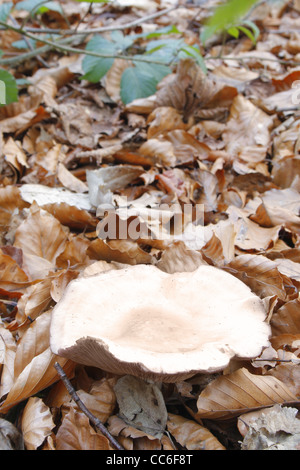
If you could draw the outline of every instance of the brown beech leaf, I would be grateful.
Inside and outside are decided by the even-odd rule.
[[[292,283],[283,275],[279,271],[275,263],[262,255],[256,255],[247,254],[238,256],[223,268],[232,274],[237,277],[250,287],[259,297],[266,297],[275,295],[282,300],[286,300],[287,296],[286,287],[291,286],[292,288]]]
[[[63,252],[57,257],[56,262],[56,266],[65,269],[69,268],[74,269],[80,269],[84,268],[90,264],[90,260],[86,253],[87,249],[91,243],[80,235],[76,235],[70,234],[69,238],[66,244]]]
[[[45,351],[49,346],[49,340],[51,316],[51,309],[37,318],[36,321],[32,322],[23,335],[21,340],[19,342],[17,349],[14,366],[14,374],[17,378],[29,363],[37,356]]]
[[[7,186],[0,189],[0,229],[1,231],[7,227],[10,221],[13,214],[17,209],[21,209],[28,206],[28,204],[22,200],[19,189],[14,186]]]
[[[299,398],[300,396],[300,369],[299,364],[291,363],[282,363],[277,365],[273,368],[267,371],[267,375],[275,377],[287,386],[292,393]]]
[[[265,159],[268,146],[270,142],[270,131],[273,125],[273,119],[241,95],[238,95],[234,100],[230,112],[230,116],[227,124],[227,128],[223,134],[223,139],[226,145],[226,151],[230,154],[246,162],[259,162]]]
[[[30,256],[39,257],[49,262],[54,267],[56,258],[64,249],[67,238],[67,234],[57,219],[47,212],[39,208],[36,203],[33,203],[27,217],[16,230],[14,246],[22,248],[26,263],[26,256]]]
[[[139,153],[152,160],[152,165],[167,167],[174,167],[179,164],[191,162],[195,159],[208,159],[212,152],[207,145],[200,142],[191,134],[181,129],[176,129],[165,134],[159,135],[146,141],[139,149]]]
[[[10,137],[5,144],[3,150],[3,152],[5,156],[5,160],[11,164],[20,173],[22,173],[24,168],[28,168],[29,166],[27,162],[27,158],[25,153],[22,148],[20,142],[16,141]]]
[[[79,271],[77,271],[70,269],[66,269],[62,271],[61,271],[59,275],[53,279],[50,290],[51,298],[56,302],[58,302],[61,298],[62,297],[65,290],[70,281],[77,278],[79,274]]]
[[[52,276],[49,275],[47,278],[28,287],[23,291],[23,295],[18,303],[18,311],[15,318],[17,323],[20,325],[24,324],[29,317],[32,321],[45,310],[47,309],[50,304],[52,300],[50,293],[51,286],[52,282]]]
[[[54,216],[61,224],[70,228],[84,231],[94,229],[99,221],[95,217],[86,210],[64,202],[59,203],[45,204],[42,208]]]
[[[244,212],[244,211],[236,207],[230,206],[227,211],[229,214],[229,218],[232,222],[234,226],[236,234],[235,239],[235,245],[243,251],[258,251],[258,252],[266,250],[273,246],[279,238],[279,233],[282,227],[278,226],[268,228],[262,227],[248,218]]]
[[[148,126],[147,137],[149,139],[154,138],[158,135],[164,132],[173,130],[177,129],[188,130],[191,126],[193,122],[191,119],[186,123],[183,121],[183,117],[181,113],[177,110],[172,107],[168,106],[163,106],[155,109],[149,116],[147,122]]]
[[[184,242],[179,241],[175,241],[164,250],[161,257],[156,266],[163,271],[168,273],[183,272],[193,271],[197,269],[201,264],[207,264],[199,251],[188,249]]]
[[[17,346],[16,341],[12,334],[9,330],[5,328],[0,325],[0,365],[3,367],[0,367],[1,380],[0,385],[0,398],[8,393],[14,381],[14,365],[15,357]]]
[[[51,352],[49,344],[49,330],[51,318],[51,311],[47,311],[36,319],[28,328],[25,332],[20,341],[17,348],[14,367],[14,373],[15,375],[14,382],[4,402],[0,407],[0,412],[4,413],[17,403],[33,395],[46,388],[59,379],[58,375],[54,366],[55,362],[59,362],[64,369],[67,375],[71,374],[74,366],[72,362],[56,356]]]
[[[273,315],[271,320],[271,324],[273,335],[275,336],[283,334],[298,334],[300,330],[300,302],[298,298],[287,302],[276,311]]]
[[[27,274],[20,267],[18,263],[10,256],[4,254],[2,249],[0,249],[0,285],[2,289],[6,289],[8,287],[12,287],[18,285],[16,284],[21,284],[25,283],[29,280]]]
[[[192,420],[184,418],[184,417],[169,413],[168,415],[167,428],[170,433],[177,442],[188,450],[226,450],[225,448],[209,430]]]
[[[57,172],[57,176],[61,184],[66,188],[70,190],[75,192],[80,193],[88,192],[88,188],[87,184],[82,181],[71,173],[62,163],[58,163]]]
[[[81,412],[76,411],[72,406],[66,415],[65,415],[56,435],[56,450],[112,450],[112,449],[107,438],[100,433],[96,433],[89,423],[89,419]]]
[[[230,374],[220,376],[209,384],[200,394],[197,401],[197,419],[227,419],[245,412],[266,407],[271,405],[297,401],[297,397],[292,393],[286,385],[274,377],[268,376],[262,376],[251,374],[246,368],[242,368]]]
[[[272,171],[272,175],[274,183],[282,188],[288,188],[292,186],[295,179],[299,180],[300,176],[300,156],[291,155],[281,159],[274,164]]]
[[[24,439],[26,450],[36,450],[44,441],[48,435],[50,435],[52,430],[55,426],[50,409],[46,406],[41,398],[35,397],[30,397],[23,411],[21,424],[22,434]]]
[[[87,255],[92,259],[108,261],[115,261],[121,263],[133,265],[138,264],[152,264],[154,261],[153,256],[141,249],[137,243],[129,240],[114,240],[107,242],[100,239],[95,239],[97,240],[92,241],[87,251]]]
[[[91,413],[95,416],[104,424],[112,414],[115,408],[116,404],[116,398],[115,393],[113,388],[117,380],[116,376],[112,378],[104,378],[100,380],[93,383],[91,388],[88,393],[82,390],[78,390],[77,393],[80,398]]]
[[[55,369],[54,364],[58,361],[68,375],[73,371],[74,365],[66,360],[53,355],[49,346],[49,348],[37,356],[30,362],[16,379],[4,402],[0,405],[0,413],[6,413],[11,408],[21,401],[32,396],[48,387],[58,380],[58,376]]]
[[[187,58],[180,61],[175,75],[168,78],[166,84],[160,88],[156,94],[157,98],[156,102],[158,106],[170,106],[182,112],[185,120],[189,120],[188,119],[198,107],[204,108],[205,106],[216,93],[218,88],[214,82],[208,78],[201,68],[194,60]]]

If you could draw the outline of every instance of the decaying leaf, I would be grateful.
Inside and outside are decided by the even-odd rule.
[[[162,394],[157,385],[148,383],[136,377],[130,376],[124,376],[118,380],[114,388],[119,408],[119,412],[124,421],[134,427],[150,434],[155,437],[161,438],[166,426],[167,418],[167,412],[164,400]]]
[[[0,450],[24,450],[24,443],[22,435],[19,431],[13,424],[8,421],[4,419],[0,418]]]
[[[298,409],[290,407],[281,407],[280,405],[276,405],[268,410],[262,410],[251,417],[251,419],[246,421],[246,425],[248,429],[241,444],[242,450],[300,450],[300,421],[296,416],[298,412]],[[239,420],[243,421],[243,415]],[[247,414],[244,418],[247,419]]]

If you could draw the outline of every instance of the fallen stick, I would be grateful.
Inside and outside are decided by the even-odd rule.
[[[59,363],[56,362],[54,365],[57,371],[67,390],[72,398],[76,403],[83,413],[85,414],[98,430],[100,430],[108,439],[113,446],[118,450],[126,450],[118,442],[109,432],[100,420],[91,413],[87,408],[79,397],[71,383]]]

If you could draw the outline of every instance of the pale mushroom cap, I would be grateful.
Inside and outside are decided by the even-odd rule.
[[[258,357],[263,347],[269,346],[270,326],[265,322],[266,314],[263,302],[243,283],[223,270],[202,264],[195,272],[168,274],[151,265],[136,265],[124,269],[107,271],[90,277],[76,279],[69,284],[63,297],[53,310],[50,334],[50,342],[53,353],[86,365],[91,365],[116,374],[129,374],[153,380],[174,382],[191,376],[199,372],[213,372],[224,369],[233,357],[246,358]]]

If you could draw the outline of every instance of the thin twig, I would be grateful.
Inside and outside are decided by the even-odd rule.
[[[209,57],[204,57],[204,60],[219,60],[238,61],[251,60],[255,60],[265,62],[263,61],[270,62],[276,62],[285,65],[292,65],[299,66],[300,62],[298,62],[291,60],[285,60],[277,58],[273,58],[250,56],[237,57],[231,56],[207,56]]]
[[[125,450],[122,445],[120,445],[118,441],[111,435],[107,429],[100,420],[91,413],[79,397],[71,383],[65,373],[63,369],[57,361],[54,365],[69,394],[78,406],[94,425],[97,429],[101,431],[108,439],[113,446],[118,450]]]
[[[167,65],[162,61],[153,60],[145,57],[138,57],[130,56],[115,54],[100,54],[96,52],[87,50],[78,49],[64,45],[60,42],[54,42],[44,39],[39,38],[39,41],[51,47],[52,49],[62,51],[60,52],[67,53],[82,54],[100,58],[122,59],[130,61],[144,62],[161,65]],[[32,39],[36,40],[35,36],[25,30],[8,25],[1,21],[0,20],[0,25],[4,26],[8,29],[18,33]],[[5,65],[5,59],[0,59],[0,65]],[[13,59],[10,59],[10,64],[13,64]]]
[[[17,64],[25,61],[37,56],[48,52],[53,49],[52,45],[45,45],[31,51],[15,56],[17,57],[0,59],[0,65],[2,65],[13,66]],[[82,41],[83,40],[83,36],[78,37],[76,36],[72,36],[74,37],[69,37],[60,39],[57,44],[59,45],[63,45],[71,43],[75,43],[76,44],[78,40]],[[38,41],[42,42],[41,40]]]
[[[137,26],[146,22],[157,18],[169,13],[179,7],[176,5],[171,7],[135,20],[124,24],[108,26],[103,27],[86,29],[79,31],[72,29],[64,29],[38,28],[28,27],[24,28],[26,32],[32,33],[47,34],[72,35],[75,34],[84,34],[82,35],[90,34],[94,34],[112,31],[122,30],[131,28]]]
[[[50,67],[48,63],[44,61],[42,57],[38,54],[37,53],[36,57],[40,64],[46,68],[48,68]],[[33,46],[30,41],[27,37],[23,35],[23,38],[29,49],[32,51],[34,50]],[[12,22],[14,26],[19,27],[18,23],[12,15],[9,15],[9,17]]]

